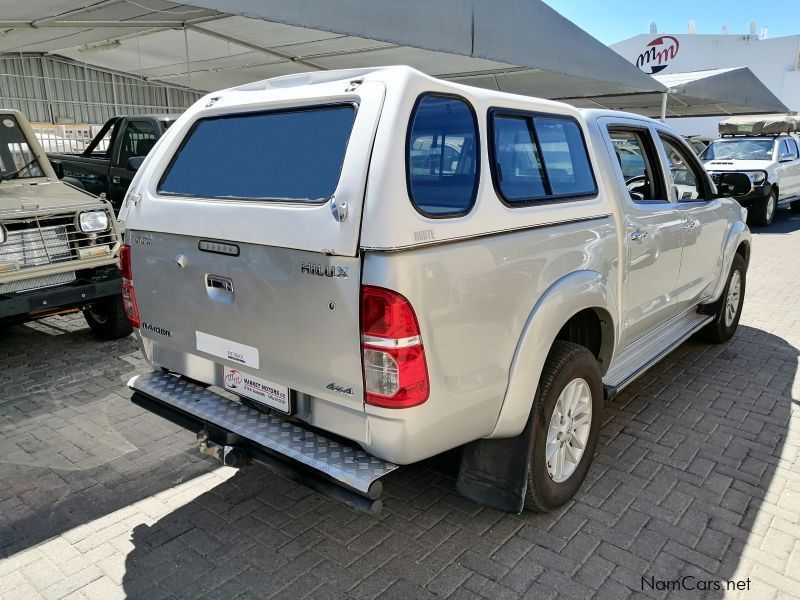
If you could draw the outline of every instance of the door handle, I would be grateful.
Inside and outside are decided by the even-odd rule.
[[[695,220],[689,220],[691,221],[686,221],[683,226],[684,230],[689,230],[700,225],[699,221]]]
[[[112,183],[117,184],[119,184],[121,180],[120,176],[113,176],[112,179]]]
[[[216,289],[231,293],[235,292],[232,280],[229,278],[211,274],[206,276],[206,284],[208,288]]]
[[[640,241],[645,238],[646,238],[648,234],[647,231],[635,231],[630,234],[630,239],[633,241]]]

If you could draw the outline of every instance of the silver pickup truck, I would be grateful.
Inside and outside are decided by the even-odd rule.
[[[751,245],[745,209],[725,196],[751,192],[750,179],[732,172],[713,184],[690,147],[665,125],[633,114],[578,110],[566,104],[474,88],[434,79],[404,66],[286,76],[209,94],[181,116],[159,141],[135,177],[121,212],[128,229],[122,256],[124,302],[153,371],[130,380],[134,402],[197,432],[200,449],[235,467],[257,459],[323,493],[370,512],[380,508],[381,477],[397,468],[456,448],[462,451],[457,487],[467,497],[504,511],[553,510],[576,494],[594,457],[604,402],[694,333],[724,343],[737,330]]]

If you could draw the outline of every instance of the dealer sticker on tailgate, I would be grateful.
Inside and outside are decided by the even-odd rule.
[[[224,389],[288,414],[290,410],[289,389],[284,386],[256,377],[233,368],[224,366]]]

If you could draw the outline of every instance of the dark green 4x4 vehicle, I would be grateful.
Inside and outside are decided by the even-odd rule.
[[[25,321],[63,313],[82,311],[93,332],[101,339],[115,339],[129,334],[131,329],[123,310],[121,296],[121,275],[117,265],[121,236],[112,207],[109,203],[58,179],[52,167],[23,115],[16,111],[0,109],[0,324]]]

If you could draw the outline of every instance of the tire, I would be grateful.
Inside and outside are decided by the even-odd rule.
[[[133,329],[125,313],[121,296],[105,300],[88,308],[83,311],[84,318],[95,336],[102,340],[113,340],[122,338],[131,334]]]
[[[713,321],[704,327],[700,332],[701,339],[717,344],[726,342],[732,338],[738,326],[741,314],[744,299],[746,284],[746,264],[741,255],[735,253],[730,273],[723,292],[720,298],[712,307]],[[738,277],[738,298],[730,298],[731,292],[735,292],[735,281]],[[732,308],[733,312],[729,311],[729,301],[735,301],[735,308]]]
[[[769,226],[773,222],[777,208],[778,197],[776,192],[773,188],[769,195],[765,198],[754,201],[750,213],[752,224],[759,226]]]
[[[570,342],[556,341],[551,349],[543,370],[534,404],[533,427],[534,441],[529,469],[525,502],[525,508],[537,512],[546,512],[559,508],[574,497],[584,480],[594,456],[602,420],[603,388],[599,365],[593,354],[584,347]],[[552,419],[557,407],[569,407],[570,391],[582,394],[585,405],[578,404],[578,416],[587,414],[586,406],[591,413],[582,420],[588,424],[588,432],[579,426],[573,430],[569,426],[576,413],[569,412],[565,418],[560,435],[567,435],[568,442],[560,441],[554,436],[548,437]],[[571,454],[577,459],[576,465],[557,459]],[[581,442],[585,446],[579,457],[574,455]],[[550,463],[547,455],[555,449],[555,453],[550,455]],[[573,396],[578,403],[582,398]],[[555,423],[560,423],[557,415]]]
[[[800,200],[798,200],[790,203],[790,208],[792,213],[796,213],[794,214],[800,213]]]

